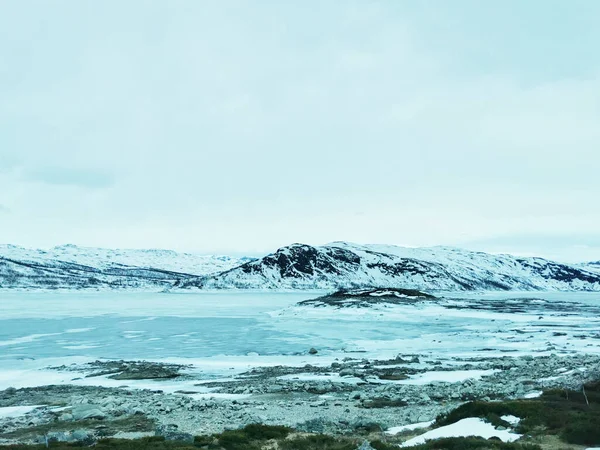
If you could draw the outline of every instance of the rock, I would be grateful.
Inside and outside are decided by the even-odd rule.
[[[74,440],[74,441],[85,444],[92,444],[95,440],[93,435],[86,430],[80,429],[79,429],[72,432],[72,436]]]
[[[155,431],[155,436],[161,436],[165,438],[165,440],[171,441],[190,442],[188,443],[194,442],[194,436],[188,433],[180,432],[178,429],[178,425],[174,424],[170,424],[166,425],[162,425],[157,427]]]
[[[311,419],[303,423],[297,425],[298,430],[310,433],[325,433],[328,423],[325,419],[321,418],[314,418],[316,419]]]
[[[364,441],[357,449],[358,450],[375,450],[370,444],[368,441]]]
[[[174,441],[192,443],[194,442],[194,437],[192,434],[180,432],[174,432],[168,434],[164,436],[166,440],[170,441]]]
[[[73,437],[71,433],[65,432],[49,432],[45,435],[45,439],[47,443],[58,442],[74,442],[75,439]]]
[[[316,355],[318,352],[319,351],[314,348],[309,348],[311,349],[307,352],[312,355]]]
[[[94,405],[81,405],[73,408],[72,415],[74,420],[98,419],[101,420],[106,418],[107,416],[98,406]]]
[[[87,430],[82,429],[78,429],[71,432],[49,432],[44,436],[43,443],[61,442],[66,443],[72,443],[77,442],[86,445],[92,445],[95,441],[94,435]]]
[[[367,433],[382,432],[383,430],[382,426],[378,423],[361,420],[357,420],[352,426],[355,431],[362,433]]]
[[[60,421],[72,421],[73,419],[73,415],[69,413],[64,413],[60,415],[59,418]]]
[[[115,409],[116,407],[117,406],[113,403],[106,403],[102,405],[102,406],[104,410],[111,411]]]
[[[91,365],[98,372],[87,376],[94,376],[108,372],[116,373],[108,377],[117,380],[132,380],[155,379],[170,379],[180,377],[179,371],[184,367],[179,365],[171,364],[156,363],[145,361],[128,362],[122,361],[113,361],[101,363],[97,361]]]

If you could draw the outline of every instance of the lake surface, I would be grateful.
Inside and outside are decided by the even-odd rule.
[[[224,370],[239,369],[265,364],[286,364],[327,363],[336,358],[350,357],[393,357],[398,354],[415,354],[440,357],[558,352],[600,352],[600,293],[487,293],[451,294],[466,300],[417,306],[411,305],[370,310],[334,310],[327,308],[295,308],[297,302],[320,296],[316,292],[287,293],[225,292],[176,294],[108,292],[91,293],[69,292],[22,292],[0,291],[0,374],[0,385],[15,385],[19,371],[97,359],[141,359],[189,362],[207,373],[222,374]],[[316,357],[306,354],[312,346],[320,351]],[[530,300],[513,302],[507,299],[525,296]]]
[[[3,294],[0,306],[0,359],[82,356],[125,359],[156,359],[173,357],[192,358],[219,355],[244,355],[250,352],[265,354],[282,354],[304,351],[302,344],[293,342],[303,338],[296,333],[277,330],[267,313],[319,295],[314,293],[258,294],[253,293],[175,294],[143,293],[26,293]]]

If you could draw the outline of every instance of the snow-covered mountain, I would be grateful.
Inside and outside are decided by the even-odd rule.
[[[80,247],[72,245],[65,245],[46,250],[29,249],[11,245],[0,245],[0,287],[5,288],[144,288],[169,287],[178,281],[194,279],[200,276],[221,272],[252,260],[251,258],[234,258],[227,256],[210,256],[179,253],[168,250],[122,250]]]
[[[600,273],[600,261],[594,261],[596,262],[591,262],[585,263],[580,265],[581,268],[585,270],[597,273]]]
[[[220,273],[205,276],[192,280],[179,280],[175,285],[180,288],[301,289],[327,289],[373,287],[395,287],[424,290],[579,290],[600,291],[600,273],[539,258],[525,258],[508,255],[494,255],[447,247],[411,248],[383,245],[360,245],[343,242],[335,242],[324,246],[316,247],[300,244],[284,247],[263,258]]]
[[[507,255],[494,255],[446,247],[410,248],[382,245],[360,245],[343,242],[335,242],[324,246],[316,247],[300,244],[290,245],[260,259],[194,255],[166,250],[118,250],[80,247],[67,245],[45,250],[34,250],[8,245],[0,246],[0,288],[34,288],[94,289],[117,288],[145,289],[182,288],[232,289],[328,289],[378,287],[430,290],[581,290],[600,291],[600,262],[573,266],[554,262],[539,258],[524,258]]]

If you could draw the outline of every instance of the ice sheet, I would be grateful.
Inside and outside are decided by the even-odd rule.
[[[45,371],[46,367],[100,359],[148,360],[190,364],[206,378],[229,376],[260,366],[286,365],[297,366],[311,365],[322,366],[348,358],[391,359],[402,353],[450,361],[456,357],[493,357],[557,353],[571,354],[575,352],[600,353],[600,339],[586,339],[579,336],[595,336],[600,328],[600,319],[585,313],[583,308],[595,304],[591,299],[566,311],[552,311],[549,302],[538,300],[533,304],[534,312],[511,312],[488,310],[468,298],[427,305],[421,304],[365,309],[306,308],[293,306],[299,301],[316,297],[318,293],[251,293],[239,292],[180,294],[134,293],[106,292],[102,293],[2,293],[0,308],[0,387],[72,382],[82,374]],[[456,382],[487,373],[430,372],[404,381],[413,384],[439,381]],[[552,298],[562,301],[583,299],[580,294],[552,293]],[[312,346],[318,350],[318,355],[306,354]],[[110,383],[115,380],[89,379],[95,382]],[[546,293],[535,293],[536,297],[546,297]],[[556,329],[567,335],[555,336]],[[357,382],[346,378],[340,382]]]

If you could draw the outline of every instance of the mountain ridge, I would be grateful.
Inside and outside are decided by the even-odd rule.
[[[88,247],[80,247],[70,244],[57,246],[47,250],[33,249],[7,244],[0,246],[0,288],[49,289],[160,289],[169,288],[179,280],[191,279],[237,266],[250,259],[225,256],[197,255],[186,253],[178,253],[171,250],[150,249],[138,250],[107,249]]]
[[[600,261],[590,261],[592,262],[588,262],[581,264],[577,265],[585,270],[600,273]]]
[[[176,288],[226,289],[335,289],[377,287],[393,287],[426,290],[549,290],[600,291],[600,274],[575,266],[559,263],[536,257],[518,257],[506,254],[494,255],[451,247],[435,247],[413,248],[378,244],[362,245],[339,241],[316,247],[298,243],[284,247],[262,258],[223,272],[177,283]]]
[[[319,247],[298,243],[282,247],[260,259],[197,255],[157,249],[137,250],[106,249],[76,246],[68,244],[45,250],[28,249],[12,245],[0,245],[0,288],[51,289],[144,289],[164,290],[203,289],[330,290],[354,288],[399,288],[429,291],[508,290],[530,290],[600,291],[600,264],[592,262],[575,265],[564,264],[536,257],[520,257],[507,254],[491,254],[444,246],[412,248],[381,244],[362,245],[343,241],[336,241]]]

